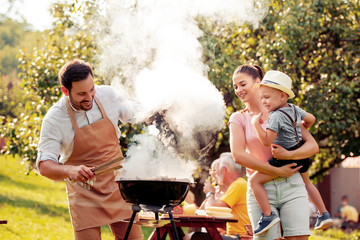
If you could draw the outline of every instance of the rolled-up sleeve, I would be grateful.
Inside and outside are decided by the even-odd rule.
[[[36,163],[38,168],[40,160],[41,161],[50,160],[57,162],[60,154],[61,148],[61,137],[60,139],[61,133],[58,131],[60,130],[49,121],[44,120],[42,125],[39,144],[38,145],[38,154]]]

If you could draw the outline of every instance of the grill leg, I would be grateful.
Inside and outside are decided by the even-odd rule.
[[[133,205],[132,208],[133,212],[128,226],[127,229],[124,239],[125,240],[127,240],[131,230],[133,222],[134,222],[135,217],[137,213],[138,212],[139,212],[141,208],[138,206]]]
[[[156,230],[157,240],[160,240],[160,232],[159,228],[156,228]],[[159,221],[159,217],[158,212],[155,212],[155,218],[158,222]]]
[[[173,230],[175,237],[176,240],[179,240],[179,238],[175,224],[172,213],[170,210],[168,213],[170,217]]]

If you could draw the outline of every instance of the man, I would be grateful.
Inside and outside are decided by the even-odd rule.
[[[230,153],[223,153],[219,159],[219,167],[218,184],[223,186],[224,189],[226,189],[224,194],[218,199],[215,198],[215,194],[211,193],[207,200],[205,208],[209,206],[226,207],[231,208],[231,212],[238,221],[239,222],[233,223],[228,222],[226,226],[226,234],[222,234],[222,239],[240,239],[241,235],[247,234],[247,231],[245,229],[245,225],[250,224],[250,222],[247,211],[246,201],[246,197],[247,183],[245,179],[241,177],[241,166],[235,163]],[[206,233],[197,233],[188,234],[185,239],[210,239]]]
[[[42,175],[54,180],[65,180],[67,189],[70,213],[76,240],[96,240],[101,239],[101,226],[109,225],[116,239],[123,239],[128,224],[118,221],[125,219],[129,219],[132,213],[131,208],[122,198],[116,182],[113,171],[95,177],[92,171],[94,167],[123,156],[119,144],[120,131],[118,127],[118,121],[127,122],[135,113],[128,101],[116,94],[115,90],[109,86],[94,86],[93,71],[89,64],[80,60],[74,60],[65,64],[59,71],[59,78],[63,95],[59,101],[49,109],[43,120],[38,150],[37,166]],[[139,225],[134,225],[128,239],[143,239]],[[93,180],[93,184],[89,189],[87,183]]]

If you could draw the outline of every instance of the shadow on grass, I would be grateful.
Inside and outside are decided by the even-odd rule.
[[[10,197],[0,194],[0,209],[4,205],[12,206],[15,208],[25,208],[34,209],[41,215],[47,215],[57,217],[62,217],[66,220],[70,220],[68,208],[67,207],[55,206],[50,204],[46,204],[31,200],[22,198],[20,197]]]
[[[0,180],[1,184],[11,185],[15,186],[19,188],[23,188],[29,190],[44,190],[48,189],[53,190],[53,188],[49,186],[45,186],[34,183],[26,182],[22,181],[18,181],[14,180],[14,179],[2,174],[0,174]],[[65,186],[64,189],[65,191]],[[40,175],[39,177],[41,177]]]
[[[0,227],[0,231],[5,231],[9,232],[14,235],[18,237],[20,237],[20,234],[12,230],[12,228],[7,224],[1,224]]]

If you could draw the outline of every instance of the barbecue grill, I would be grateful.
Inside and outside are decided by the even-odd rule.
[[[159,213],[168,213],[169,215],[172,226],[175,239],[179,240],[179,238],[175,225],[172,213],[174,207],[180,204],[185,199],[190,187],[190,182],[178,181],[149,180],[148,180],[117,180],[118,185],[122,196],[125,201],[132,205],[133,212],[124,239],[127,240],[136,215],[141,209],[145,210],[155,212],[155,219],[159,221]],[[160,239],[160,233],[158,227],[156,230],[158,240]]]

